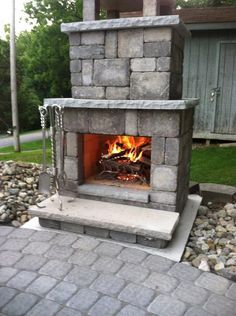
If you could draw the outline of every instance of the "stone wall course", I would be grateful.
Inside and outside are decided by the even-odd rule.
[[[156,63],[155,58],[134,58],[136,59],[131,59],[131,71],[137,72],[136,71],[140,72],[151,71],[155,71],[156,67]]]
[[[118,57],[122,57],[120,58],[127,57],[133,58],[138,57],[143,57],[143,30],[141,29],[137,29],[133,30],[124,30],[118,31]]]
[[[82,69],[81,64],[81,60],[71,60],[70,63],[70,71],[73,73],[77,73],[81,72]]]
[[[171,41],[172,37],[172,29],[167,27],[164,27],[160,28],[152,28],[144,29],[144,42],[150,42],[167,41]]]
[[[73,98],[86,99],[104,99],[105,97],[105,88],[103,87],[98,87],[84,86],[78,87],[74,86],[73,88],[72,86],[72,96]]]
[[[105,54],[105,52],[104,45],[85,45],[81,46],[71,46],[70,49],[70,58],[73,59],[100,59],[104,58]]]
[[[93,81],[93,60],[82,60],[82,85],[87,86],[88,86],[92,85]]]
[[[158,42],[154,42],[144,43],[144,57],[170,57],[171,55],[171,42],[169,41],[160,41]]]
[[[106,90],[106,99],[109,100],[125,100],[129,99],[130,93],[130,88],[128,87],[107,87]]]
[[[156,165],[152,164],[151,169],[151,184],[153,189],[162,191],[175,192],[177,189],[177,177],[178,171],[177,167],[173,166],[161,165]]]
[[[103,45],[105,41],[105,33],[103,31],[100,31],[96,32],[86,32],[81,34],[81,44],[84,45],[96,45],[94,44],[100,45],[98,44]]]
[[[69,36],[69,42],[71,46],[76,45],[80,45],[81,36],[80,33],[70,33]]]
[[[108,58],[117,58],[118,48],[118,35],[117,31],[108,31],[106,32],[105,43],[105,57]]]

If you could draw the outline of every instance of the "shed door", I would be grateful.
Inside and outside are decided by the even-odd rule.
[[[219,54],[218,70],[217,87],[219,91],[216,96],[216,103],[214,133],[231,134],[236,134],[236,43],[228,43],[220,43]]]

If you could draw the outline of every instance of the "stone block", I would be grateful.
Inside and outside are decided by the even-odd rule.
[[[15,228],[11,227],[6,227],[2,226],[0,232],[0,236],[6,236],[12,232],[13,230],[13,232],[18,231],[13,229]]]
[[[114,296],[118,295],[125,285],[125,281],[123,280],[122,279],[110,274],[101,274],[94,282],[91,286],[91,288],[97,291],[106,295]]]
[[[171,55],[171,42],[167,41],[158,41],[160,42],[144,43],[144,56],[147,57],[170,57]]]
[[[53,260],[49,260],[39,271],[40,274],[47,275],[54,278],[58,279],[62,279],[71,269],[72,268],[72,264],[60,260],[54,259]],[[66,234],[61,235],[64,237],[65,235]]]
[[[129,99],[130,92],[130,88],[128,87],[107,87],[106,90],[106,99],[111,100],[125,100]]]
[[[83,21],[93,21],[99,19],[99,18],[100,0],[84,0],[83,3]]]
[[[183,316],[186,309],[187,308],[185,304],[177,299],[174,298],[166,295],[161,294],[157,296],[157,298],[149,305],[148,310],[149,312],[158,315],[168,316],[170,315],[179,316]]]
[[[206,273],[202,273],[198,279],[195,282],[196,285],[206,289],[213,292],[217,294],[223,295],[226,291],[228,288],[230,284],[229,280],[226,279],[222,277],[211,273],[205,272]]]
[[[162,72],[166,72],[170,71],[171,67],[171,58],[169,57],[158,57],[156,63],[156,67],[157,71]]]
[[[153,189],[162,191],[175,192],[177,189],[177,167],[173,166],[153,165],[152,163],[151,170],[151,184]]]
[[[88,119],[88,111],[84,110],[66,109],[65,108],[64,117],[64,127],[65,131],[73,132],[88,133],[89,128]]]
[[[61,222],[61,230],[75,233],[83,234],[84,232],[84,226],[72,223],[66,222]]]
[[[81,44],[84,45],[103,45],[105,40],[105,35],[103,31],[93,31],[91,32],[85,32],[81,34]]]
[[[95,291],[90,289],[85,289],[87,288],[83,289],[80,289],[78,293],[71,298],[67,304],[67,306],[68,306],[74,309],[78,310],[82,312],[86,312],[97,300],[99,298],[99,294]]]
[[[124,30],[118,31],[118,57],[122,57],[120,58],[127,57],[132,58],[139,57],[143,57],[143,30],[141,29],[134,29],[130,30]]]
[[[92,269],[97,271],[100,272],[104,272],[105,274],[110,273],[115,273],[122,267],[123,263],[122,261],[111,257],[103,256],[99,258],[92,267]]]
[[[77,248],[82,250],[86,250],[88,251],[92,250],[98,246],[100,242],[94,238],[86,237],[84,235],[84,237],[77,240],[72,246],[73,248],[77,249]]]
[[[98,274],[96,271],[91,270],[91,267],[75,266],[72,271],[71,270],[64,279],[66,281],[72,282],[80,287],[84,287],[88,286],[97,278]]]
[[[179,135],[180,131],[180,114],[176,111],[139,111],[138,116],[138,127],[139,135],[142,136],[151,136],[156,135],[160,137],[175,137]],[[151,125],[151,130],[150,128]]]
[[[116,257],[123,249],[124,248],[120,245],[112,243],[104,242],[103,241],[95,250],[95,252],[102,256]]]
[[[61,305],[60,305],[57,303],[50,300],[44,299],[43,299],[37,303],[26,315],[27,316],[31,316],[35,315],[40,316],[44,315],[45,311],[47,311],[47,316],[52,316],[61,309]]]
[[[78,159],[74,157],[67,157],[66,155],[65,160],[65,172],[67,176],[68,179],[74,180],[78,180]]]
[[[164,204],[152,202],[150,200],[150,208],[152,208],[158,210],[166,211],[171,212],[177,212],[177,207],[176,205]]]
[[[138,135],[138,117],[137,110],[126,110],[125,117],[125,135],[139,136]]]
[[[142,266],[146,267],[151,270],[159,273],[164,272],[166,272],[173,266],[174,262],[169,259],[160,256],[154,255],[149,255],[142,264]]]
[[[139,236],[138,234],[137,239],[137,243],[146,247],[149,247],[162,249],[167,247],[168,243],[168,241],[156,238],[151,238],[143,236]],[[160,209],[162,208],[157,208]]]
[[[93,307],[89,310],[88,315],[94,316],[99,315],[115,315],[121,309],[122,305],[122,303],[118,300],[114,298],[107,296],[103,296],[103,297],[99,299]]]
[[[81,73],[71,73],[71,85],[74,86],[81,86],[82,84],[82,78]]]
[[[167,41],[171,41],[172,37],[172,29],[169,27],[164,27],[160,28],[150,28],[144,29],[144,42],[152,42]]]
[[[165,154],[165,138],[154,135],[152,138],[151,146],[152,146],[151,156],[151,160],[153,164],[158,164],[156,165],[163,164],[164,164]]]
[[[2,307],[10,301],[17,293],[17,291],[13,289],[6,287],[0,287],[0,308]]]
[[[88,86],[92,85],[93,81],[93,60],[82,60],[82,85],[87,86]]]
[[[98,86],[125,86],[129,85],[129,60],[127,59],[106,59],[104,60],[95,60],[94,65],[94,84]]]
[[[231,285],[227,291],[226,294],[227,297],[232,299],[235,300],[236,300],[236,283],[235,283],[231,284]]]
[[[136,243],[136,235],[134,234],[127,233],[115,231],[110,231],[110,238],[117,241],[131,243]]]
[[[108,58],[117,58],[118,46],[118,36],[117,31],[108,31],[106,32],[105,43],[105,57]]]
[[[98,237],[101,238],[108,238],[109,236],[109,230],[95,227],[87,226],[85,226],[85,234],[92,236]]]
[[[160,0],[143,0],[143,16],[159,16],[160,14]]]
[[[9,287],[23,291],[35,278],[36,280],[37,274],[37,273],[29,271],[21,271],[15,275],[7,284],[8,288]]]
[[[177,195],[175,192],[167,192],[157,191],[159,192],[152,191],[150,194],[150,200],[155,203],[165,204],[176,205]]]
[[[116,315],[119,316],[124,316],[131,315],[140,316],[144,316],[146,315],[145,311],[141,310],[141,309],[136,307],[132,305],[127,305]]]
[[[199,307],[193,306],[195,307],[190,307],[192,308],[188,309],[185,315],[186,316],[212,316],[212,314],[211,314]]]
[[[8,281],[10,279],[18,272],[17,269],[16,269],[9,267],[4,267],[0,268],[0,285],[2,285]]]
[[[207,291],[205,289],[195,286],[190,282],[181,282],[172,295],[177,298],[189,304],[196,305],[203,305],[207,299],[209,295]]]
[[[39,255],[44,254],[50,247],[50,245],[46,242],[30,242],[27,247],[26,246],[22,252],[26,254],[30,254]]]
[[[176,74],[172,73],[171,75],[170,86],[170,99],[175,99],[173,100],[181,99],[182,97],[182,89],[183,81],[182,74]]]
[[[41,218],[39,218],[39,224],[43,227],[56,229],[60,229],[60,222],[53,220]]]
[[[81,72],[81,60],[71,60],[70,63],[70,72],[75,73]]]
[[[138,284],[130,283],[123,289],[118,298],[121,300],[131,304],[135,306],[144,307],[148,305],[151,301],[155,295],[155,291],[151,289]]]
[[[80,87],[72,87],[72,97],[78,99],[104,99],[105,97],[105,88],[103,87],[94,87],[82,86]]]
[[[4,250],[15,251],[20,251],[28,244],[28,240],[24,239],[19,240],[17,239],[9,239],[7,240],[6,240],[4,244],[0,247],[0,251]]]
[[[222,316],[224,315],[231,316],[235,316],[236,304],[235,300],[232,300],[226,297],[218,295],[212,295],[205,304],[204,307],[204,309],[210,313],[210,314]]]
[[[179,282],[176,278],[169,276],[168,275],[156,272],[152,272],[149,276],[144,282],[144,284],[145,286],[161,292],[164,293],[169,293],[173,291],[177,286]]]
[[[159,99],[169,99],[170,79],[170,74],[165,72],[160,73],[156,72],[132,72],[130,80],[130,99],[146,100]]]
[[[80,45],[81,36],[80,33],[70,33],[69,36],[69,40],[70,46],[76,46]]]
[[[89,125],[89,129],[90,133],[106,134],[117,135],[123,135],[125,132],[125,111],[121,110],[103,110],[95,109],[97,110],[93,110],[90,112]]]
[[[83,181],[83,171],[82,164],[81,166],[79,162],[79,169],[78,180],[69,180],[67,179],[62,185],[61,183],[61,187],[64,186],[62,191],[67,191],[67,195],[70,196],[75,197],[77,194],[78,189],[78,185],[82,183]]]
[[[32,293],[37,295],[39,296],[43,296],[48,292],[56,285],[57,281],[57,280],[51,277],[47,276],[39,276],[36,280],[27,287],[26,292]]]
[[[80,266],[87,266],[91,265],[95,262],[98,257],[99,256],[95,253],[91,251],[82,250],[80,249],[81,250],[76,250],[72,256],[70,257],[68,261],[71,263],[76,264]]]
[[[78,135],[77,133],[69,132],[67,133],[66,134],[66,156],[73,157],[77,157],[78,155]],[[81,139],[81,134],[80,137]]]
[[[156,62],[155,58],[134,58],[136,59],[131,59],[131,70],[135,72],[142,72],[151,71],[155,71],[156,67]]]
[[[21,293],[17,295],[6,305],[5,305],[2,311],[4,315],[26,315],[26,314],[36,303],[38,299],[38,297],[34,295],[27,293]],[[10,292],[8,291],[7,291],[8,293]]]
[[[19,269],[25,270],[36,271],[46,262],[46,258],[41,257],[43,256],[29,255],[25,255],[21,260],[16,263],[15,267]]]
[[[166,142],[165,159],[165,164],[174,166],[179,164],[181,159],[181,139],[179,138],[166,138]]]
[[[54,259],[63,260],[67,259],[72,256],[74,249],[70,248],[72,247],[65,246],[53,245],[47,252],[45,255],[47,258]]]
[[[19,239],[24,238],[28,239],[29,237],[35,233],[35,230],[29,229],[14,229],[12,232],[12,227],[1,227],[1,228],[0,232],[4,234],[8,234],[8,238],[15,238]],[[11,232],[10,234],[8,233]]]
[[[82,46],[71,46],[70,49],[70,58],[73,59],[99,59],[104,58],[105,54],[104,45],[84,45]]]
[[[142,266],[130,263],[126,263],[120,270],[118,273],[118,276],[128,281],[135,282],[133,283],[138,283],[142,281],[146,278],[149,273],[149,270]]]
[[[135,263],[139,263],[143,261],[147,256],[147,253],[141,250],[136,249],[132,248],[124,248],[120,254],[119,254],[118,258],[126,262]]]
[[[187,264],[181,263],[177,263],[169,270],[168,274],[181,280],[186,281],[194,281],[200,276],[201,272],[201,271]]]

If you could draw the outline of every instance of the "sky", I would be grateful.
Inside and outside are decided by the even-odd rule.
[[[12,2],[11,0],[0,0],[0,37],[4,39],[5,38],[4,33],[4,25],[6,24],[10,24],[11,20],[11,16]],[[28,2],[26,1],[28,0],[15,0],[16,12],[16,34],[19,34],[21,31],[26,30],[30,28],[24,20],[25,15],[23,11],[24,7],[24,3]]]

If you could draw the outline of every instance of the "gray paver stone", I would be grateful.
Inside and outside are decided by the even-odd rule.
[[[77,290],[77,286],[74,284],[67,282],[62,281],[61,283],[60,283],[55,287],[48,293],[46,298],[57,302],[62,304],[66,303]]]
[[[64,234],[59,234],[54,237],[50,242],[50,243],[55,244],[59,246],[68,246],[74,243],[78,238],[75,234],[65,233],[67,234],[62,233]],[[69,134],[74,134],[72,133],[71,133]]]
[[[134,306],[130,305],[126,305],[117,315],[118,316],[144,316],[147,314],[144,311]]]
[[[182,302],[178,300],[168,296],[161,294],[149,305],[148,310],[150,312],[158,315],[159,316],[182,316],[184,313],[186,309],[186,305]]]
[[[165,272],[169,270],[173,264],[173,261],[170,260],[166,258],[158,256],[153,255],[149,255],[142,264],[143,266],[155,271],[160,272]]]
[[[161,292],[165,292],[166,293],[171,292],[176,288],[178,284],[178,280],[173,277],[169,276],[168,275],[155,272],[154,272],[144,281],[144,285],[153,289],[157,290]]]
[[[224,294],[229,286],[230,284],[230,282],[226,279],[220,276],[216,275],[212,273],[205,272],[201,274],[201,275],[195,282],[196,285],[202,287],[211,291],[217,294]]]
[[[39,269],[46,261],[46,259],[40,256],[30,255],[25,255],[21,260],[16,263],[15,267],[21,269],[35,271]]]
[[[72,267],[72,264],[66,262],[62,262],[58,260],[49,260],[39,271],[39,273],[43,274],[48,275],[55,278],[62,278],[69,272]]]
[[[76,267],[63,279],[66,281],[72,282],[81,287],[84,287],[90,285],[95,279],[98,275],[99,274],[95,271],[93,271],[87,267]]]
[[[192,307],[186,312],[185,316],[212,316],[212,314],[205,311],[202,308],[198,307]]]
[[[122,261],[114,258],[103,256],[96,261],[92,267],[92,269],[96,270],[97,271],[108,273],[115,273],[122,267],[123,263]]]
[[[102,242],[95,250],[95,252],[100,254],[101,255],[113,257],[117,256],[121,251],[122,251],[123,247],[117,244],[112,243]]]
[[[181,263],[177,263],[169,270],[168,274],[177,278],[181,280],[192,281],[196,280],[196,279],[200,276],[201,272],[200,270],[191,266],[187,264]]]
[[[2,307],[10,301],[15,295],[17,293],[16,290],[10,288],[4,287],[0,287],[0,308]]]
[[[18,270],[10,267],[4,267],[0,268],[0,285],[4,284],[5,283],[16,274]]]
[[[232,299],[236,300],[236,283],[233,283],[227,291],[226,294],[226,296]]]
[[[14,238],[18,239],[19,238],[24,238],[28,239],[34,232],[35,234],[35,230],[28,229],[18,228],[19,229],[15,229],[7,236],[10,238]],[[2,228],[1,229],[2,231]]]
[[[117,312],[121,307],[121,302],[116,299],[106,296],[104,296],[89,310],[88,315],[95,316],[96,316],[107,315],[105,316],[115,315]]]
[[[149,272],[149,270],[144,267],[129,263],[126,263],[121,269],[118,273],[118,277],[119,275],[120,277],[133,282],[138,282],[142,281],[148,276]]]
[[[120,294],[118,298],[121,300],[134,305],[137,306],[142,307],[146,306],[150,303],[153,298],[155,294],[155,291],[146,287],[137,284],[131,283],[127,285]]]
[[[72,309],[67,307],[64,308],[57,313],[56,316],[82,316],[82,314],[77,310]]]
[[[3,313],[6,313],[6,315],[16,316],[25,315],[30,308],[36,303],[38,299],[37,296],[31,294],[25,293],[20,293],[11,300],[2,310]]]
[[[8,251],[1,251],[0,254],[0,262],[2,266],[11,266],[15,264],[22,256],[22,254],[18,252]]]
[[[69,258],[72,254],[74,250],[70,247],[66,246],[53,245],[45,255],[49,258],[63,260]]]
[[[204,306],[204,310],[205,309],[214,315],[221,316],[235,316],[236,306],[236,302],[226,297],[217,295],[212,295]]]
[[[55,232],[43,231],[36,231],[30,238],[31,241],[40,241],[42,242],[51,240],[52,238],[56,236],[56,233]]]
[[[37,295],[39,296],[43,296],[53,288],[57,282],[57,280],[53,278],[46,276],[41,276],[35,280],[31,285],[27,287],[26,292],[32,293]]]
[[[181,282],[181,283],[176,289],[173,294],[175,296],[179,299],[187,303],[194,305],[199,305],[204,303],[207,299],[209,295],[209,294],[205,289],[195,286],[190,282]]]
[[[53,316],[61,307],[60,305],[56,303],[46,299],[43,299],[33,307],[27,314],[27,316]]]
[[[45,253],[50,247],[50,244],[46,242],[35,242],[37,241],[29,243],[23,250],[23,253],[37,255],[41,255]]]
[[[19,251],[22,250],[28,243],[29,242],[25,239],[8,239],[2,246],[1,244],[0,250]]]
[[[30,271],[21,271],[15,275],[7,284],[7,286],[20,290],[22,290],[26,288],[37,276],[37,273]]]
[[[83,237],[79,239],[74,243],[72,245],[73,248],[78,248],[84,250],[88,250],[86,251],[92,250],[99,245],[100,242],[94,238],[87,237]]]
[[[113,275],[107,274],[101,274],[94,282],[91,286],[91,288],[97,291],[111,296],[116,295],[120,292],[125,285],[125,281],[124,280]]]
[[[0,235],[0,244],[1,246],[4,242],[5,244],[6,238],[7,237],[1,237]]]
[[[96,291],[88,289],[82,289],[77,293],[67,302],[67,306],[84,312],[88,310],[97,300],[99,298],[99,294]]]
[[[147,256],[147,253],[143,251],[136,249],[129,248],[125,248],[119,255],[118,258],[124,261],[134,263],[139,263],[143,261]]]
[[[69,262],[72,263],[77,264],[82,266],[86,266],[90,265],[94,263],[98,257],[99,256],[95,253],[91,251],[81,250],[76,250],[73,255],[69,258]]]
[[[1,225],[0,232],[0,236],[6,236],[10,234],[14,229],[13,227],[2,227]]]

